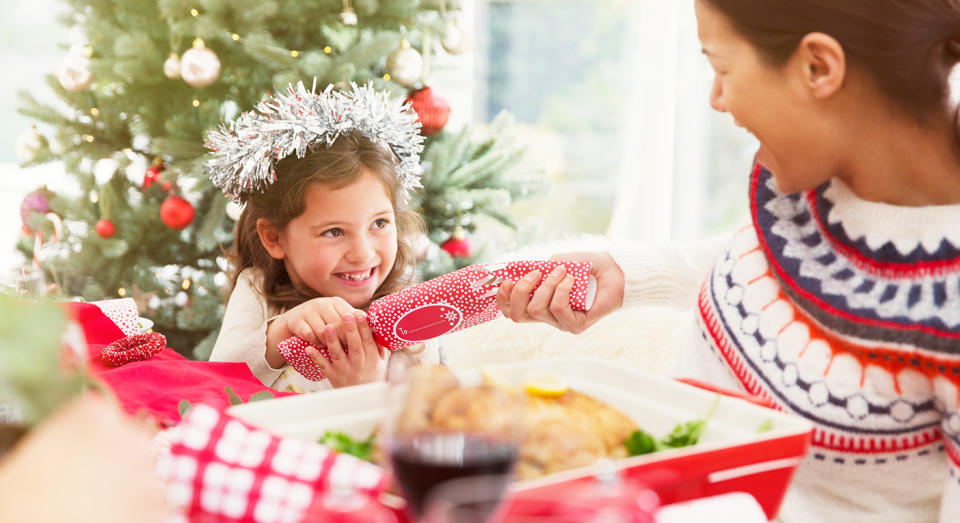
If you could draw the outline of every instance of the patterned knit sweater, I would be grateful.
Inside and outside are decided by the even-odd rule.
[[[797,473],[780,515],[783,521],[960,522],[960,276],[960,205],[907,208],[860,200],[838,179],[807,192],[785,195],[777,191],[771,174],[758,164],[751,178],[752,224],[740,230],[726,246],[701,287],[696,302],[699,338],[681,353],[681,372],[771,399],[780,409],[805,417],[815,425],[812,448]],[[651,269],[657,254],[610,250],[627,277],[626,302],[643,301],[648,291],[662,300],[663,290],[656,288],[663,277]]]

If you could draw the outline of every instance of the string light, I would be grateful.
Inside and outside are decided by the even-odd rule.
[[[192,102],[192,106],[196,108],[197,107],[199,107],[200,103],[201,102],[197,99],[194,99]]]
[[[232,33],[231,35],[231,39],[234,41],[239,41],[240,39],[240,35],[236,33]]]
[[[183,290],[187,290],[190,288],[191,284],[191,280],[189,279],[184,279],[181,286]]]
[[[391,76],[389,73],[385,73],[382,78],[386,81],[390,81],[391,80]]]
[[[98,195],[96,191],[92,191],[90,194],[89,198],[92,204],[93,203],[97,203],[99,199]]]
[[[94,136],[92,135],[87,134],[82,136],[83,140],[89,143],[95,142],[94,141]]]
[[[198,17],[199,13],[199,12],[196,8],[192,8],[194,9],[191,9],[190,14],[194,17]]]
[[[329,46],[325,46],[322,51],[326,54],[331,54],[332,50],[333,49]]]
[[[126,289],[123,287],[122,287],[117,290],[117,294],[121,297],[125,297],[127,293]]]
[[[290,53],[291,57],[296,58],[299,56],[299,52],[296,50],[291,50]]]
[[[94,107],[90,109],[90,114],[94,117],[95,117],[99,116],[100,112],[98,108]]]

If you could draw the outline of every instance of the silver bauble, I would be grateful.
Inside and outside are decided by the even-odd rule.
[[[399,48],[390,53],[387,58],[386,64],[387,70],[390,75],[392,80],[406,87],[410,87],[420,79],[423,71],[423,61],[419,52],[415,49],[411,47],[408,41],[404,39]]]
[[[218,57],[215,52],[202,46],[196,46],[184,52],[181,58],[181,68],[180,73],[184,81],[189,85],[196,87],[205,87],[214,83],[218,78],[221,68],[221,64]]]
[[[72,92],[77,92],[85,90],[92,84],[93,78],[93,74],[90,70],[90,58],[91,52],[90,48],[84,46],[74,45],[70,49],[58,68],[56,72],[57,79],[63,88]]]
[[[454,55],[459,55],[466,51],[469,47],[470,41],[469,34],[461,28],[459,21],[455,19],[449,19],[445,25],[443,34],[441,40],[441,44],[445,51]]]
[[[175,53],[171,52],[169,56],[163,64],[163,71],[165,76],[170,79],[176,79],[180,78],[181,70],[181,64],[179,56]]]

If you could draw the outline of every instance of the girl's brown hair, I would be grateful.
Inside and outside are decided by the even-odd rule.
[[[875,78],[880,89],[900,108],[921,122],[945,106],[950,94],[949,75],[960,59],[960,0],[702,0],[717,8],[731,20],[735,28],[756,47],[764,58],[772,65],[782,65],[792,54],[803,37],[810,32],[822,32],[836,39],[842,46],[850,64],[867,72]]]
[[[305,195],[309,186],[316,183],[333,188],[343,187],[357,180],[365,171],[373,174],[383,183],[393,204],[397,229],[398,251],[393,268],[376,292],[374,298],[399,290],[412,278],[415,259],[412,253],[411,237],[424,229],[423,219],[407,205],[401,195],[400,182],[397,175],[395,156],[389,148],[372,142],[358,133],[340,135],[331,145],[318,144],[301,159],[292,155],[276,163],[276,180],[266,191],[250,195],[236,227],[235,240],[229,256],[233,268],[231,290],[235,287],[241,272],[250,267],[260,269],[263,276],[262,285],[259,289],[269,305],[283,311],[320,295],[311,289],[296,287],[289,278],[283,260],[272,258],[262,244],[257,231],[257,221],[262,218],[278,230],[285,228],[290,221],[305,211]]]

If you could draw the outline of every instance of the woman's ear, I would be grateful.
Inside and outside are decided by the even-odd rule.
[[[814,32],[804,36],[797,47],[796,56],[798,60],[803,83],[813,97],[820,99],[828,98],[838,92],[845,82],[847,73],[845,55],[843,48],[836,39],[824,33]]]
[[[282,244],[280,232],[271,224],[265,219],[259,218],[256,223],[256,227],[258,235],[262,244],[272,258],[281,259],[285,258],[285,250]]]

